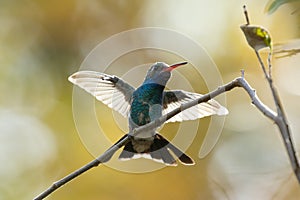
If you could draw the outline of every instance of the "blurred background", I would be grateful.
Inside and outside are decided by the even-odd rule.
[[[171,29],[183,33],[202,45],[217,65],[225,84],[240,75],[240,70],[245,68],[245,77],[256,90],[261,99],[273,109],[272,98],[254,53],[248,46],[239,26],[245,23],[242,6],[247,5],[251,23],[262,25],[270,31],[274,43],[280,48],[299,49],[300,23],[299,0],[288,3],[277,1],[277,5],[267,0],[245,1],[206,1],[190,0],[179,3],[169,0],[157,1],[115,1],[103,0],[81,1],[77,0],[57,1],[9,1],[1,0],[0,5],[0,51],[0,90],[1,94],[0,105],[0,199],[31,199],[49,186],[54,182],[91,161],[93,157],[82,143],[76,129],[72,112],[72,97],[73,85],[67,80],[68,76],[77,71],[85,58],[99,43],[113,35],[126,30],[141,27],[159,27]],[[230,113],[226,118],[222,134],[218,143],[212,152],[202,160],[198,158],[199,149],[211,118],[202,119],[197,135],[187,152],[197,161],[195,166],[187,166],[167,167],[154,172],[139,174],[123,173],[103,165],[93,169],[64,186],[51,195],[48,199],[197,199],[299,199],[300,191],[276,126],[253,107],[249,98],[242,89],[236,89],[226,94],[228,109]],[[298,54],[282,58],[273,58],[273,74],[288,117],[298,154],[300,146],[299,126],[300,114],[300,79],[300,58]],[[172,130],[178,128],[175,123],[164,127],[161,133],[168,132],[172,138]],[[191,80],[198,92],[206,93],[205,83],[201,83],[201,89],[196,86],[197,80]],[[107,118],[105,122],[108,131],[114,124],[113,118]],[[152,54],[150,60],[159,60],[161,55]],[[122,133],[119,129],[119,136],[111,135],[113,141],[118,139]],[[109,111],[99,109],[98,115]],[[143,63],[143,57],[139,57],[139,62]],[[147,63],[150,58],[144,58]]]

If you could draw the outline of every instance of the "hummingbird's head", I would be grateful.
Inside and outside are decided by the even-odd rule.
[[[159,84],[165,86],[168,80],[170,79],[171,75],[171,71],[179,66],[187,64],[187,62],[182,62],[171,65],[170,66],[165,63],[161,62],[157,62],[150,67],[147,73],[144,83],[154,83]]]

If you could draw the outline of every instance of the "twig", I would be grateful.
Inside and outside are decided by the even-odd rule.
[[[94,160],[77,170],[66,176],[58,181],[54,182],[49,188],[33,199],[36,200],[41,200],[43,199],[52,193],[59,188],[73,179],[87,171],[92,168],[97,166],[102,163],[110,159],[115,152],[129,141],[129,139],[127,135],[123,137],[111,147],[100,156]]]
[[[246,80],[247,79],[243,79],[239,78],[238,80],[239,84],[239,86],[243,88],[248,94],[251,100],[252,100],[252,104],[256,106],[264,115],[274,121],[275,121],[277,114],[276,112],[275,112],[263,103],[259,98],[256,93],[256,92],[250,85]]]
[[[259,62],[264,74],[266,79],[269,81],[270,81],[270,78],[267,72],[264,64],[262,60],[258,51],[256,49],[255,51],[256,55],[258,58]]]
[[[245,76],[245,70],[243,68],[241,71],[241,78],[244,78]]]
[[[273,54],[283,54],[280,56],[276,56],[276,58],[281,58],[293,56],[298,54],[299,52],[300,54],[300,50],[299,48],[297,49],[287,49],[273,52]]]
[[[244,13],[246,20],[246,25],[250,25],[250,22],[247,10],[246,5],[243,6]]]
[[[241,26],[243,30],[249,45],[253,48],[259,61],[261,67],[271,90],[271,91],[276,108],[277,112],[277,116],[273,119],[279,129],[286,149],[294,172],[296,176],[299,183],[300,183],[300,166],[293,143],[288,124],[286,116],[278,93],[273,83],[272,74],[272,66],[271,62],[272,50],[271,41],[269,35],[265,29],[257,27],[258,30],[264,30],[265,34],[261,35],[255,34],[250,34],[244,31],[244,26]],[[269,73],[267,73],[266,68],[262,60],[258,51],[262,47],[269,47],[270,49],[267,62],[268,63]],[[250,24],[246,6],[243,6],[245,16],[247,22],[246,26]],[[267,39],[267,44],[266,42]],[[252,41],[257,41],[255,42]]]
[[[277,115],[275,119],[273,119],[280,131],[283,141],[283,142],[288,153],[289,158],[294,172],[296,176],[299,183],[300,183],[300,166],[299,161],[297,157],[296,152],[291,135],[291,134],[287,120],[279,95],[273,83],[272,77],[270,72],[269,71],[270,75],[268,75],[265,69],[264,63],[263,63],[259,53],[255,51],[256,54],[260,64],[262,68],[268,83],[271,90],[274,101],[277,111]],[[269,59],[269,70],[271,70],[271,62]]]
[[[187,109],[200,103],[205,102],[221,94],[231,90],[236,87],[242,87],[247,92],[251,99],[253,104],[266,116],[275,122],[281,131],[282,131],[285,124],[280,124],[276,113],[267,106],[261,102],[257,95],[255,91],[243,77],[239,77],[209,93],[204,95],[198,99],[182,105],[178,108],[177,108],[156,120],[141,127],[134,129],[133,132],[129,133],[124,136],[103,154],[91,162],[56,182],[46,190],[36,197],[35,196],[34,200],[41,200],[48,196],[56,190],[65,184],[92,168],[97,166],[102,163],[108,161],[115,152],[129,141],[128,135],[133,135],[135,136],[147,130],[156,128],[162,125],[163,123],[177,114]],[[291,162],[295,173],[299,181],[300,174],[300,170],[299,165],[294,163],[297,163],[297,159],[293,159],[290,157]],[[289,156],[291,151],[288,147]],[[289,143],[289,146],[292,146],[292,143]]]
[[[271,62],[272,58],[272,51],[270,48],[270,52],[268,54],[268,61],[267,59],[268,63],[268,67],[269,69],[268,68],[269,73],[269,77],[272,81],[272,66]]]

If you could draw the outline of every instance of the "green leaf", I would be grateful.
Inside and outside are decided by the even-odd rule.
[[[272,49],[271,38],[269,32],[264,28],[260,26],[252,25],[241,25],[240,27],[242,30],[245,36],[248,43],[251,47],[257,51],[263,48],[269,47],[268,48]]]

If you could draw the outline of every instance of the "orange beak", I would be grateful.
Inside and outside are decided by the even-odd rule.
[[[164,70],[166,71],[171,71],[176,68],[180,66],[185,65],[189,62],[185,61],[183,62],[182,62],[170,65],[169,67]]]

